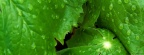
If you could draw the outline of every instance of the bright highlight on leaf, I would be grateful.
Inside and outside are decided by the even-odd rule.
[[[103,43],[104,47],[105,48],[107,49],[111,48],[111,43],[108,41],[107,41]]]

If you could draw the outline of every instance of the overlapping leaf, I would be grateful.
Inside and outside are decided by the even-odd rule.
[[[109,31],[105,29],[98,29],[92,28],[88,28],[84,30],[78,29],[76,32],[72,37],[67,43],[69,48],[58,52],[57,54],[62,55],[72,55],[70,54],[77,55],[100,55],[98,54],[106,55],[110,54],[115,55],[119,55],[123,54],[121,55],[126,55],[127,53],[123,46],[122,45],[117,38],[114,38],[114,35]]]
[[[140,55],[144,53],[144,26],[143,27],[144,23],[144,16],[143,18],[144,12],[144,0],[113,0],[107,1],[109,0],[103,0],[102,3],[102,5],[103,3],[102,8],[99,21],[98,24],[103,27],[105,27],[113,31],[118,37],[123,44],[131,54],[135,54],[137,55],[141,54]]]
[[[0,13],[0,54],[3,55],[56,55],[54,46],[55,48],[56,43],[54,39],[55,38],[59,40],[62,44],[65,36],[72,28],[72,26],[76,27],[77,25],[78,18],[80,14],[81,13],[83,12],[82,8],[82,4],[86,1],[84,0],[35,0],[37,1],[31,0],[0,0],[0,7],[2,11],[2,13]]]
[[[101,4],[98,4],[102,1],[98,0],[88,0],[86,4],[83,5],[84,13],[84,19],[83,17],[84,20],[82,24],[82,27],[85,28],[90,27],[94,27],[94,25],[98,18],[100,13]]]

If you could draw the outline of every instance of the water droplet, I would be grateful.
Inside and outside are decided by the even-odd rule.
[[[119,15],[119,12],[118,13]]]
[[[105,6],[102,6],[102,10],[105,11]]]
[[[106,17],[107,17],[111,16],[107,13]]]
[[[44,35],[40,36],[43,38],[41,39],[45,39],[45,36]]]
[[[106,37],[103,37],[103,39],[106,39]]]
[[[123,29],[123,24],[120,24],[119,27],[119,29]]]
[[[130,44],[131,43],[128,39],[128,44]]]
[[[127,35],[130,35],[131,34],[131,30],[130,29],[127,31]]]
[[[41,0],[37,0],[39,4],[40,2],[41,4]]]
[[[2,5],[5,6],[6,6],[6,2],[2,2]]]
[[[133,11],[136,10],[136,6],[134,5],[132,5],[132,9]]]
[[[100,48],[99,48],[95,51],[100,52]]]
[[[139,36],[134,37],[137,39],[135,40],[139,40]]]
[[[129,24],[127,23],[129,23],[129,18],[127,16],[125,19],[125,23]]]
[[[59,17],[60,16],[56,15],[56,19],[59,19]]]
[[[33,6],[29,4],[28,6],[29,10],[32,10],[33,8]]]
[[[118,52],[121,53],[121,48],[120,46]]]
[[[25,1],[23,0],[18,0],[19,3],[23,3]]]
[[[4,49],[3,53],[6,54],[6,49]]]
[[[138,19],[134,19],[134,22],[137,23],[138,23]]]
[[[108,13],[111,15],[109,16],[112,16],[112,12]]]
[[[63,1],[66,3],[68,3],[68,1],[66,0]]]
[[[132,14],[135,16],[137,16],[137,13]]]
[[[114,31],[115,32],[117,32],[115,28]]]
[[[33,18],[37,18],[37,16],[36,15],[32,15]]]
[[[133,17],[133,14],[130,14],[131,17]]]
[[[67,19],[62,19],[65,21]]]
[[[82,53],[85,53],[85,51],[82,51]]]
[[[114,19],[112,19],[112,22],[114,22]]]
[[[46,9],[47,7],[48,6],[44,5],[43,9]]]
[[[55,5],[55,9],[59,8],[58,7],[58,5]]]
[[[128,3],[130,1],[128,0],[124,0],[125,3]]]
[[[36,47],[35,43],[34,43],[31,45],[32,49],[35,49]]]
[[[64,8],[66,6],[63,4],[61,4],[61,7]]]
[[[144,7],[142,9],[144,12]]]
[[[120,0],[118,0],[118,4],[121,4],[123,2]]]
[[[93,48],[89,48],[88,51],[91,51],[92,49]]]
[[[53,15],[52,13],[52,18],[55,19],[54,13]]]
[[[111,48],[111,43],[109,41],[105,41],[103,44],[103,46],[106,50],[107,49]]]
[[[10,54],[11,54],[11,53],[10,49],[7,49],[7,53]]]
[[[43,49],[44,49],[44,46],[40,47]]]
[[[20,44],[20,46],[23,46],[23,44]]]
[[[111,3],[109,7],[110,10],[114,9],[113,8],[113,4]]]
[[[17,9],[19,17],[20,16],[22,16],[22,11],[19,9]]]
[[[47,51],[44,51],[44,55],[47,55]]]
[[[51,0],[48,0],[49,3],[51,3]]]
[[[80,53],[83,51],[79,50]]]
[[[30,34],[33,35],[35,33],[32,31],[30,31]]]

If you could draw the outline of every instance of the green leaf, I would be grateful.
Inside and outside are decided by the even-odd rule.
[[[100,13],[101,4],[98,4],[102,1],[96,0],[88,0],[87,3],[86,2],[83,6],[84,12],[85,13],[84,20],[82,24],[82,27],[85,28],[90,27],[94,27],[94,25],[98,18]]]
[[[69,48],[67,49],[62,50],[58,52],[58,54],[63,55],[73,55],[71,54],[76,55],[100,55],[98,54],[107,55],[109,54],[114,55],[126,55],[127,53],[123,46],[122,45],[117,38],[114,38],[114,35],[109,31],[105,29],[100,29],[88,28],[84,30],[78,29],[74,35],[72,37],[67,43],[67,44]]]
[[[131,54],[143,54],[144,52],[144,33],[143,35],[144,29],[144,25],[143,27],[144,21],[144,16],[143,18],[144,12],[144,0],[113,0],[107,1],[103,0],[101,4],[102,4],[102,8],[100,16],[100,19],[98,20],[99,22],[98,21],[99,26],[107,28],[111,30],[115,33],[126,48],[130,53]]]
[[[56,55],[55,50],[55,48],[56,42],[54,38],[55,38],[61,42],[63,45],[63,40],[66,34],[70,31],[71,31],[72,27],[76,27],[77,25],[78,19],[80,15],[83,11],[82,8],[82,4],[86,1],[84,0],[45,0],[35,0],[37,1],[31,0],[0,0],[0,6],[2,13],[0,13],[0,49],[1,55]]]
[[[1,21],[0,24],[0,54],[3,55],[46,55],[44,54],[56,55],[55,50],[55,45],[56,43],[53,37],[49,37],[49,39],[46,34],[40,34],[43,32],[37,32],[33,30],[32,29],[30,26],[34,26],[34,24],[37,18],[41,16],[42,15],[36,15],[35,13],[35,9],[37,5],[33,5],[38,3],[31,1],[26,1],[26,0],[24,1],[20,0],[22,1],[16,0],[18,1],[14,0],[0,0],[0,5],[2,12],[1,10],[2,14],[1,12],[0,17],[1,15],[0,20]],[[21,8],[16,5],[21,5],[22,7],[27,6],[23,9]],[[44,12],[40,10],[42,9],[37,9],[38,12]],[[33,27],[36,29],[41,29],[38,27]],[[30,22],[26,21],[29,19]],[[48,43],[50,44],[47,44]]]

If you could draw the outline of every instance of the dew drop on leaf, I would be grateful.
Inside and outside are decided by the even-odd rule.
[[[131,17],[133,17],[133,14],[130,14]]]
[[[131,43],[129,39],[128,42],[129,45]]]
[[[19,9],[17,9],[19,17],[20,16],[22,16],[22,11]]]
[[[58,7],[58,5],[55,5],[55,9],[59,8]]]
[[[51,16],[54,20],[55,18],[54,14],[53,13]]]
[[[33,19],[34,18],[38,17],[36,15],[32,15]]]
[[[63,21],[66,21],[66,19],[63,19]]]
[[[125,19],[125,23],[129,24],[127,23],[129,23],[129,18],[127,16]]]
[[[136,16],[139,14],[135,13],[132,15]]]
[[[47,55],[47,51],[44,51],[44,55]]]
[[[29,10],[32,10],[33,8],[33,7],[30,3],[28,6]]]
[[[107,13],[106,16],[107,17],[111,16]]]
[[[136,36],[136,40],[139,40],[139,36]]]
[[[107,37],[103,37],[104,41],[106,38]]]
[[[68,3],[68,1],[66,0],[63,1],[66,3]]]
[[[136,10],[136,6],[134,5],[132,5],[132,9],[133,11]]]
[[[128,3],[130,1],[128,0],[124,0],[125,3]]]
[[[121,4],[123,2],[120,0],[118,0],[118,4]]]
[[[39,4],[40,2],[41,4],[41,0],[37,0]]]
[[[49,3],[51,3],[51,0],[48,0]]]
[[[61,7],[64,8],[66,6],[63,4],[61,4]]]
[[[43,38],[41,39],[45,39],[45,36],[44,35],[40,36]]]
[[[113,4],[111,3],[109,7],[110,10],[114,9],[113,8]]]
[[[35,43],[34,43],[31,45],[32,49],[35,49],[36,47]]]
[[[100,52],[101,49],[99,48],[95,51]]]
[[[88,51],[91,51],[92,49],[93,48],[89,48]]]
[[[127,35],[130,35],[131,34],[131,30],[130,29],[127,31]]]
[[[7,49],[7,53],[10,54],[11,54],[11,53],[10,49]]]
[[[120,24],[119,27],[119,29],[123,29],[123,24]]]
[[[18,0],[19,3],[23,3],[25,1],[23,0]]]
[[[56,19],[59,19],[59,17],[60,16],[56,15]]]
[[[103,46],[106,50],[107,49],[111,48],[111,43],[109,41],[105,41],[103,44]]]
[[[118,52],[121,53],[121,48],[120,46]]]
[[[102,11],[105,11],[105,6],[102,6]]]
[[[114,22],[114,19],[112,19],[112,22]]]
[[[48,7],[45,5],[44,4],[43,9],[46,9]]]
[[[138,23],[138,19],[134,19],[134,22],[137,23]]]

